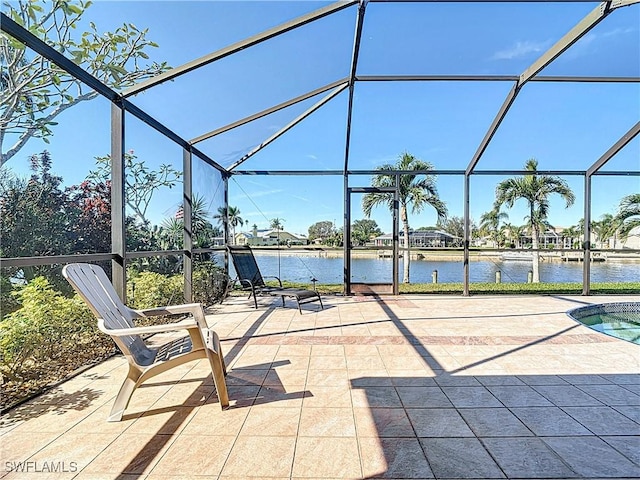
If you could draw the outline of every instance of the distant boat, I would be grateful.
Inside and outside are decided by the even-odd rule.
[[[501,260],[506,261],[533,261],[533,254],[528,252],[508,252],[510,253],[505,253],[500,256]]]

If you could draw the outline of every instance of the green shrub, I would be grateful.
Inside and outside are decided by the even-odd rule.
[[[231,280],[221,267],[217,266],[214,262],[198,262],[193,273],[192,293],[194,302],[198,302],[208,306],[220,302],[224,299],[228,292]]]
[[[44,277],[37,277],[16,293],[22,308],[4,317],[0,324],[0,371],[7,381],[17,385],[23,382],[34,382],[27,390],[40,388],[50,382],[52,376],[62,378],[61,371],[67,373],[79,367],[90,358],[105,354],[105,350],[113,350],[113,344],[108,337],[98,331],[95,318],[79,297],[67,298],[55,290]]]
[[[184,303],[184,281],[182,275],[176,275],[168,276],[153,272],[142,272],[131,278],[127,283],[127,302],[129,307],[136,309],[140,309],[171,305]]]

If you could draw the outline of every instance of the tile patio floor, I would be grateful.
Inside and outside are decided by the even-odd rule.
[[[593,332],[568,318],[565,311],[586,303],[640,300],[636,297],[525,296],[509,297],[402,296],[398,297],[325,297],[326,310],[315,313],[315,304],[307,305],[301,316],[292,304],[285,309],[266,303],[256,312],[244,298],[233,298],[216,307],[207,320],[221,336],[227,364],[231,408],[221,412],[206,363],[192,363],[160,375],[136,391],[122,423],[106,423],[106,416],[127,368],[122,357],[113,357],[2,417],[0,473],[4,478],[151,479],[198,479],[477,478],[640,478],[640,347]]]

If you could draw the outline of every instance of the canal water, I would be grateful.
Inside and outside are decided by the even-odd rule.
[[[321,258],[313,256],[278,255],[274,253],[263,255],[256,253],[256,259],[263,275],[275,275],[284,280],[309,283],[313,277],[320,283],[331,284],[342,284],[344,263],[342,258]],[[495,282],[496,271],[501,271],[502,283],[526,283],[528,274],[532,267],[531,261],[470,260],[470,282]],[[412,260],[410,264],[410,279],[412,283],[431,283],[434,270],[437,270],[438,283],[463,283],[463,261],[455,261]],[[591,263],[591,282],[619,282],[640,281],[640,262],[618,262],[608,260],[604,262]],[[390,283],[392,278],[392,260],[387,258],[353,258],[352,263],[352,281],[367,283]],[[540,262],[541,282],[582,283],[583,266],[582,262]],[[399,261],[399,274],[402,281],[403,264]]]

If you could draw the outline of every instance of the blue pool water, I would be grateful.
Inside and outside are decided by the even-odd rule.
[[[624,340],[640,345],[640,302],[621,302],[608,304],[592,305],[577,308],[567,312],[570,317],[588,327],[616,338]]]

